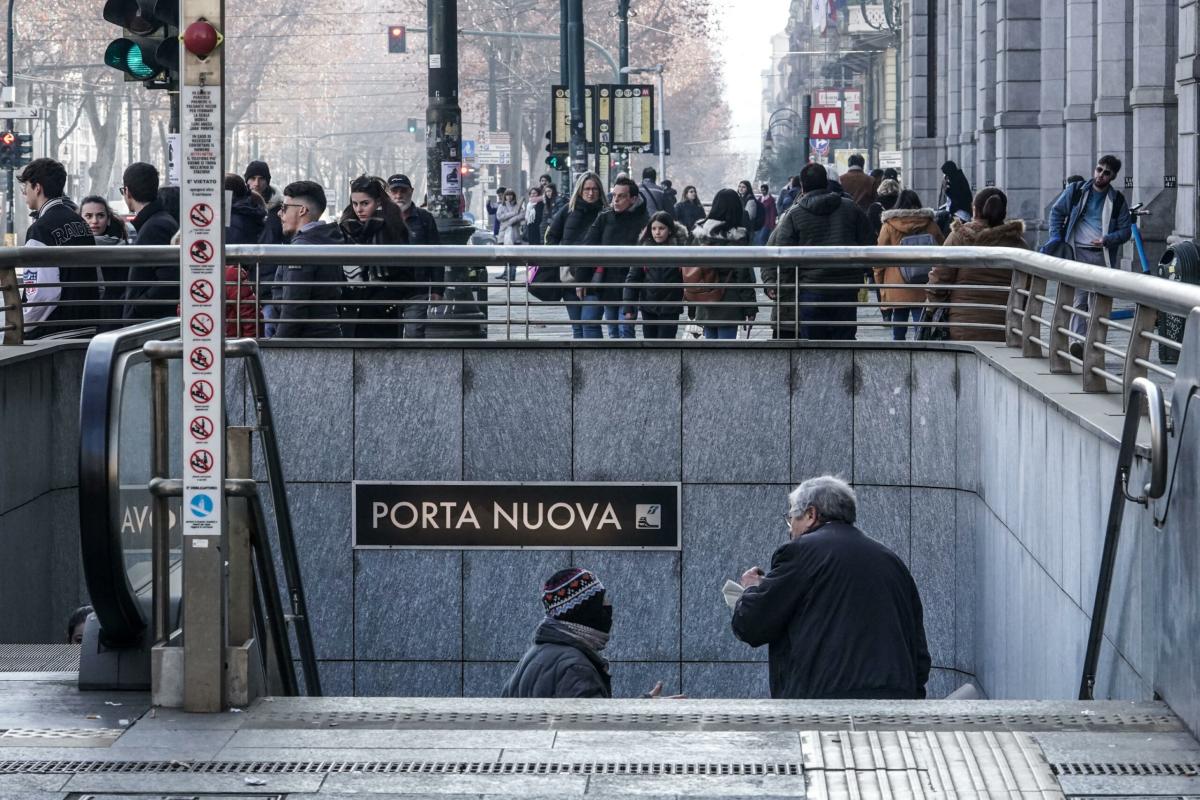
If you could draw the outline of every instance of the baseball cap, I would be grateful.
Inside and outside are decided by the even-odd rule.
[[[413,188],[413,185],[411,181],[406,175],[400,174],[394,174],[388,178],[388,186],[391,188]]]

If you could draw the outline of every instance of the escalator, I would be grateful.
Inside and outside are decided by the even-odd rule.
[[[179,320],[156,321],[98,335],[91,341],[84,362],[80,400],[79,513],[83,574],[95,613],[86,625],[78,684],[84,690],[150,690],[153,648],[182,643],[182,535],[180,426],[182,422]],[[268,520],[255,480],[226,481],[228,503],[244,503],[250,539],[252,632],[257,641],[261,684],[272,694],[317,696],[321,694],[309,621],[265,378],[255,341],[228,342],[229,371],[245,366],[258,436],[275,518]],[[283,587],[276,577],[277,559],[284,573]],[[298,650],[299,666],[292,657],[293,641]]]

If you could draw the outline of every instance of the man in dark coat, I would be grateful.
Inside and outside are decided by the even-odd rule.
[[[807,480],[791,493],[788,515],[790,541],[774,553],[769,573],[754,566],[742,575],[743,592],[734,609],[732,625],[735,636],[753,647],[769,645],[770,690],[772,699],[923,699],[931,664],[924,631],[922,606],[917,587],[902,559],[855,527],[856,499],[853,490],[837,477],[823,476]]]
[[[54,321],[96,319],[101,316],[97,307],[74,305],[75,301],[97,301],[99,294],[96,284],[101,276],[95,267],[37,266],[23,269],[22,307],[26,338],[34,338],[67,330],[71,327],[45,324]],[[39,158],[29,163],[17,177],[33,220],[26,232],[25,247],[93,246],[95,238],[87,224],[69,204],[63,193],[67,178],[64,166],[53,159]],[[91,287],[73,284],[77,283],[92,283]],[[38,284],[63,284],[59,286],[44,286]],[[36,302],[40,305],[23,305]]]
[[[876,183],[873,177],[865,171],[865,161],[862,155],[855,153],[848,158],[848,170],[840,176],[840,183],[846,193],[850,195],[857,205],[865,212],[876,199]]]
[[[159,173],[153,165],[143,162],[137,162],[124,169],[121,191],[131,212],[136,214],[133,222],[136,232],[135,246],[170,245],[179,226],[177,221],[165,207],[159,197]],[[158,266],[134,266],[129,269],[129,281],[157,281],[160,285],[144,286],[129,286],[126,291],[123,317],[128,320],[152,320],[176,315],[179,302],[179,264],[177,260],[168,265]]]
[[[814,268],[785,267],[780,269],[773,265],[761,269],[768,299],[776,301],[772,316],[779,324],[778,337],[783,338],[853,340],[856,334],[857,294],[866,272],[862,267],[831,266]],[[800,175],[803,194],[788,210],[768,240],[768,246],[873,245],[870,226],[866,216],[850,198],[829,191],[827,174],[823,164],[811,163],[804,167]],[[806,289],[805,284],[843,284],[846,288],[826,289]],[[800,303],[839,303],[835,306],[796,305]],[[796,320],[797,306],[800,318]]]
[[[266,222],[258,240],[260,244],[283,244],[288,241],[283,233],[279,213],[282,199],[278,191],[271,186],[271,171],[266,161],[254,160],[247,165],[243,177],[249,190],[258,194],[262,199],[266,207]]]
[[[638,196],[638,185],[628,177],[616,179],[612,189],[611,205],[599,214],[584,237],[583,244],[593,246],[635,246],[650,218],[645,205]],[[623,291],[619,288],[601,288],[604,284],[622,284],[627,273],[627,268],[611,268],[597,267],[593,269],[581,268],[577,270],[578,281],[598,285],[593,291],[589,290],[589,298],[594,293],[598,301],[620,301]],[[610,338],[635,338],[634,325],[608,325]],[[601,312],[606,319],[615,319],[621,316],[619,306],[606,304]],[[590,320],[601,319],[594,313],[601,308],[584,306],[584,319]]]
[[[441,245],[440,236],[435,219],[430,212],[413,203],[413,184],[405,174],[394,174],[388,178],[388,193],[400,208],[409,234],[409,245]],[[400,300],[441,301],[445,291],[444,283],[446,271],[444,267],[426,266],[407,270],[404,281],[430,281],[429,285],[397,288]],[[401,302],[400,311],[404,323],[401,328],[404,339],[425,338],[429,306],[426,302]]]
[[[285,265],[277,267],[273,294],[278,303],[272,317],[275,321],[271,335],[281,338],[338,338],[342,334],[337,318],[336,300],[340,297],[340,287],[333,285],[320,285],[344,280],[343,268],[337,265]],[[312,181],[297,181],[285,187],[279,215],[282,229],[293,245],[344,245],[344,239],[336,222],[322,222],[320,218],[328,204],[322,186]]]
[[[674,203],[667,204],[664,191],[657,183],[657,172],[653,166],[646,166],[642,172],[642,182],[638,188],[638,192],[648,215],[664,210],[670,212],[674,207]]]
[[[604,586],[592,572],[581,567],[557,571],[543,586],[542,601],[546,615],[535,630],[533,645],[524,655],[501,693],[501,697],[540,698],[610,698],[612,694],[609,663],[601,654],[608,642],[612,626],[612,605],[607,599]]]

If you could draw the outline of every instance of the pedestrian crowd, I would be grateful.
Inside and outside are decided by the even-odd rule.
[[[863,156],[853,154],[847,170],[835,179],[820,163],[809,163],[775,197],[766,183],[718,189],[706,206],[695,186],[685,186],[681,195],[649,166],[638,183],[622,172],[608,188],[596,172],[580,175],[569,195],[560,194],[549,174],[523,194],[502,186],[486,206],[492,233],[500,245],[675,247],[947,246],[1028,248],[1023,222],[1008,218],[1007,196],[994,186],[973,194],[967,177],[952,160],[943,164],[940,207],[931,208],[891,170],[866,171]],[[816,267],[778,266],[530,266],[524,281],[533,297],[565,305],[574,338],[621,338],[674,339],[682,332],[710,339],[748,338],[762,306],[768,306],[773,337],[850,341],[857,336],[858,308],[872,296],[893,336],[1003,341],[1004,306],[1011,276],[1006,268],[900,265],[869,268],[833,261]],[[301,264],[227,269],[228,335],[292,338],[422,338],[446,291],[445,267],[408,263],[352,265]],[[440,245],[436,219],[414,200],[414,184],[405,174],[357,177],[349,185],[349,204],[331,217],[324,186],[310,180],[293,181],[277,191],[267,163],[252,160],[242,175],[228,174],[223,185],[230,200],[225,239],[228,244],[369,245]],[[26,236],[26,246],[163,245],[178,241],[178,189],[161,186],[156,167],[139,161],[124,169],[120,191],[132,217],[123,220],[103,197],[90,195],[77,204],[65,195],[66,173],[60,162],[40,157],[17,176],[33,219]],[[174,315],[179,310],[178,265],[134,266],[29,266],[22,277],[26,337],[34,338],[72,328],[113,326]],[[1131,218],[1124,197],[1112,184],[1122,164],[1114,155],[1102,157],[1092,180],[1071,180],[1050,211],[1050,240],[1042,251],[1100,266],[1119,266],[1119,247],[1130,239]],[[1073,314],[1072,330],[1085,335],[1086,318]],[[1079,290],[1074,305],[1086,311],[1091,297]],[[498,277],[517,280],[515,264]]]

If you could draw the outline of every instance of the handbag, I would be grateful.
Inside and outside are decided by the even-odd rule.
[[[559,269],[551,267],[544,268],[534,265],[527,269],[527,290],[535,298],[542,301],[550,302],[559,300],[562,296],[562,288],[560,278]]]
[[[945,307],[939,307],[935,309],[927,308],[923,309],[918,325],[916,338],[921,341],[944,341],[949,339],[949,329],[946,325],[949,321],[949,309]],[[939,323],[936,327],[928,323]]]

